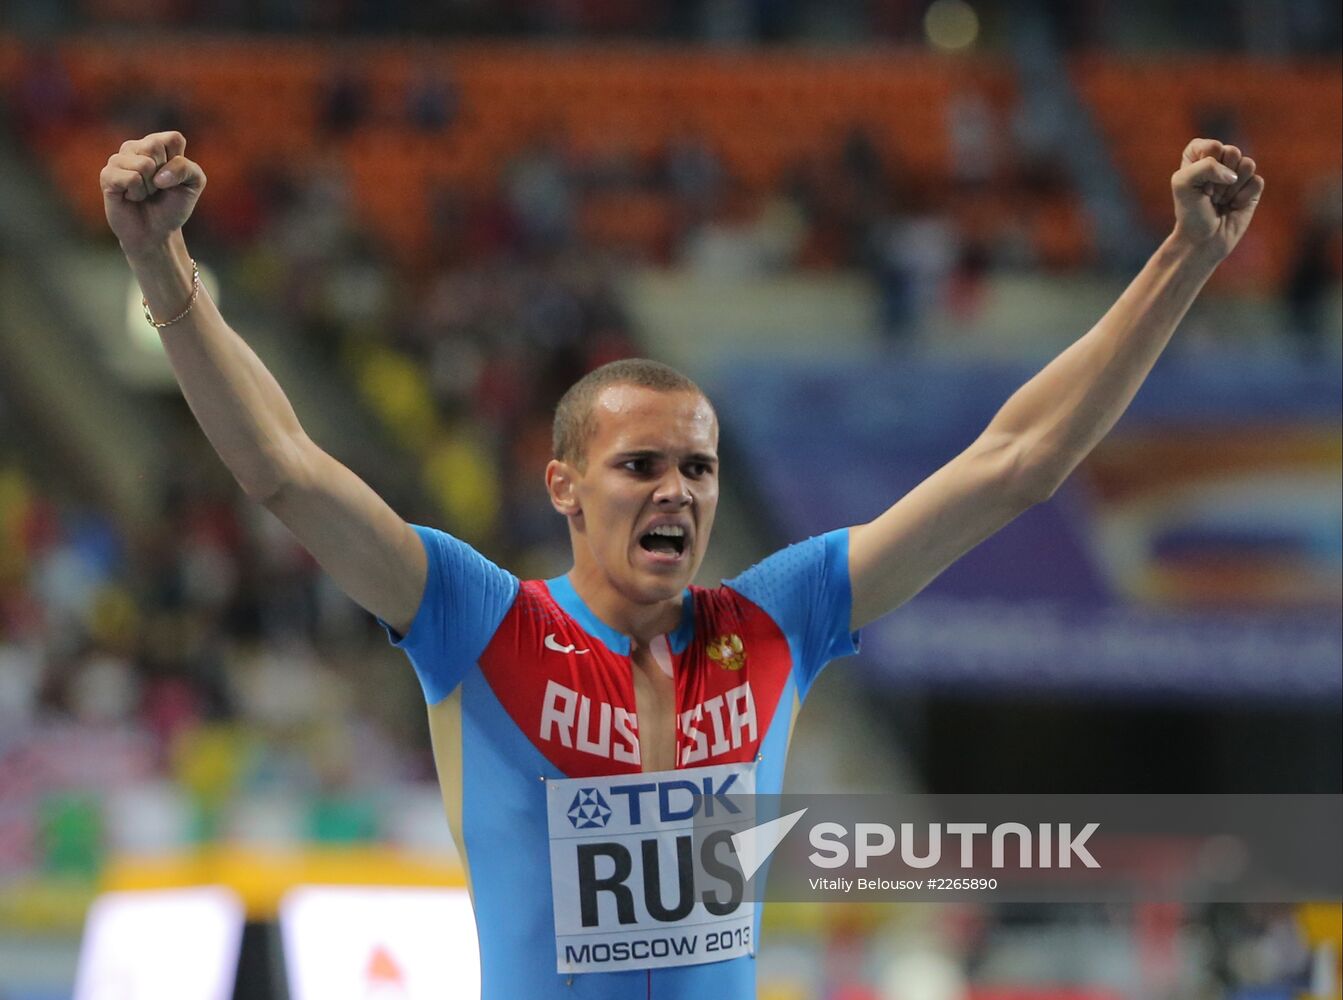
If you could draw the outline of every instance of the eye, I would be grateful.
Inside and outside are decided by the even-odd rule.
[[[647,475],[652,472],[652,463],[650,459],[645,457],[639,457],[627,460],[621,463],[620,467],[640,476]]]
[[[686,468],[686,473],[693,478],[698,479],[713,472],[713,466],[705,462],[691,462]]]

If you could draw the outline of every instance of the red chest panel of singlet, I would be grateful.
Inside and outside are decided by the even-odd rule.
[[[550,762],[569,778],[640,772],[639,729],[630,658],[609,649],[558,605],[543,581],[526,581],[479,662],[488,685],[520,730]],[[791,669],[791,655],[783,632],[760,608],[730,589],[693,588],[694,632],[683,651],[671,655],[676,694],[676,767],[752,761],[780,703]]]

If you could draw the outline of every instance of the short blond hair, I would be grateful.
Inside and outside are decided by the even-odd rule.
[[[586,465],[586,448],[596,429],[594,407],[600,392],[611,385],[628,384],[662,392],[687,392],[696,394],[707,401],[707,397],[694,381],[670,366],[650,359],[630,358],[607,363],[586,374],[568,389],[557,405],[552,426],[552,446],[554,458],[582,468]]]

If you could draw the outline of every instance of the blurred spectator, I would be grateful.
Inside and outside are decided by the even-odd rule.
[[[390,262],[363,233],[350,235],[348,251],[330,264],[322,278],[321,307],[326,317],[351,332],[365,333],[381,326],[392,310],[394,298],[394,279]]]
[[[703,137],[689,130],[685,130],[669,141],[662,155],[661,169],[662,177],[673,200],[673,208],[683,228],[692,229],[711,216],[723,191],[725,170],[721,161]]]
[[[340,159],[332,155],[306,167],[302,183],[294,183],[291,189],[292,198],[281,206],[275,218],[275,232],[267,234],[267,241],[274,240],[285,259],[296,266],[315,265],[340,258],[356,235],[347,173]],[[292,169],[304,169],[299,164]]]
[[[948,101],[946,112],[946,128],[949,146],[948,160],[953,182],[961,187],[986,184],[996,177],[999,165],[999,138],[996,117],[991,107],[981,94],[972,90],[962,90]]]
[[[908,217],[889,217],[871,230],[871,256],[873,272],[879,291],[881,333],[892,343],[907,341],[917,331],[926,315],[946,294],[947,284],[959,257],[956,233],[947,219],[933,213]]]
[[[869,133],[864,128],[856,127],[848,132],[839,150],[837,195],[834,204],[845,245],[845,264],[859,265],[867,263],[872,226],[879,224],[894,193],[883,159]]]
[[[543,253],[561,249],[573,237],[575,205],[568,165],[559,139],[553,135],[543,135],[533,142],[508,166],[506,187],[509,206],[517,220],[525,253]]]
[[[721,201],[713,216],[688,233],[681,248],[681,262],[699,274],[726,279],[745,279],[768,273],[768,258],[756,225],[758,214],[750,195],[740,186],[736,186]]]
[[[1011,126],[1012,149],[1017,183],[1026,195],[1038,198],[1047,198],[1067,190],[1070,186],[1066,171],[1066,160],[1062,151],[1063,144],[1067,142],[1067,124],[1057,103],[1036,102],[1027,109],[1023,105],[1013,116]]]
[[[1301,225],[1297,228],[1298,240],[1293,252],[1284,293],[1284,302],[1288,319],[1287,330],[1303,360],[1317,361],[1324,352],[1329,331],[1327,318],[1330,292],[1338,280],[1340,229],[1343,224],[1343,187],[1336,178],[1321,187],[1307,205]]]
[[[436,65],[426,61],[419,66],[408,85],[404,101],[404,112],[407,123],[424,132],[442,132],[448,130],[456,120],[459,113],[460,95],[456,85],[450,76],[442,72]]]
[[[365,81],[342,64],[328,79],[322,88],[318,120],[326,135],[337,138],[349,134],[365,121],[367,110]]]
[[[34,47],[25,52],[13,100],[17,128],[22,136],[36,144],[43,142],[45,132],[73,124],[77,120],[79,109],[78,96],[58,49],[51,47]]]

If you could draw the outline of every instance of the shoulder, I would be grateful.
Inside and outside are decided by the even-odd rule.
[[[847,586],[848,576],[848,528],[841,528],[799,541],[771,554],[737,576],[725,581],[723,586],[745,596],[755,603],[766,607],[780,602],[789,603],[806,594],[814,594],[841,581]]]

